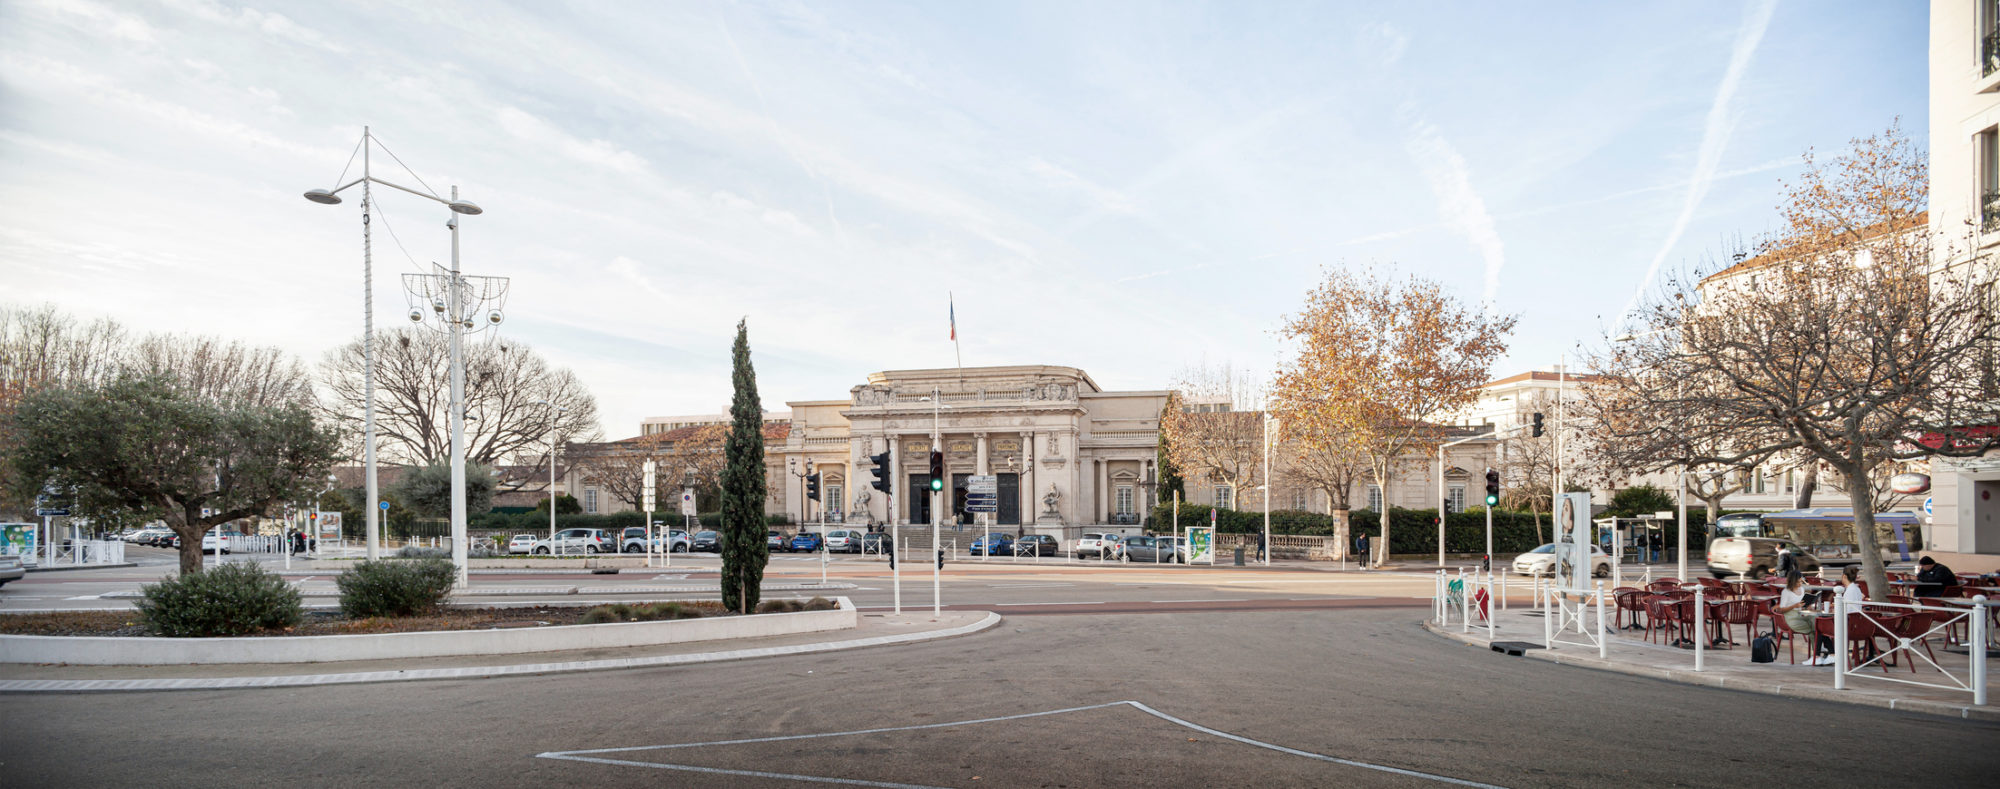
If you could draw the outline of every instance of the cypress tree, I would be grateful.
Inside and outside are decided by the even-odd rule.
[[[726,464],[721,476],[721,589],[724,608],[740,613],[754,612],[759,600],[763,573],[768,560],[764,505],[767,493],[763,444],[763,414],[748,346],[746,321],[739,321],[733,352],[733,379],[734,393],[731,409],[731,429],[725,445]]]

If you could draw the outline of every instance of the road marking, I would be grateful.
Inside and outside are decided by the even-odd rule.
[[[1038,588],[1071,587],[1076,585],[1072,583],[1048,583],[1044,584],[993,584],[987,586],[990,588]]]
[[[1013,603],[997,603],[991,604],[997,606],[1032,606],[1055,605],[1101,605],[1106,604],[1102,601],[1079,601],[1077,602],[1035,602]]]
[[[1242,597],[1241,599],[1194,599],[1172,600],[1154,600],[1148,602],[1155,603],[1194,603],[1217,602],[1248,602],[1253,600]]]
[[[1159,711],[1140,702],[1128,700],[1046,711],[960,721],[823,733],[660,745],[545,752],[535,757],[602,764],[839,784],[902,789],[938,789],[927,785],[909,784],[720,768],[607,758],[593,755],[792,741],[835,737],[936,729],[1002,722],[1125,706],[1185,728],[1254,747],[1321,761],[1479,789],[1505,789],[1499,786],[1418,771],[1358,761],[1291,748],[1213,729]]]

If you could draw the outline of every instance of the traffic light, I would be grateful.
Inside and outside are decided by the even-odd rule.
[[[807,486],[807,497],[814,501],[819,501],[821,496],[820,490],[821,478],[820,474],[815,473],[806,478]]]
[[[1490,468],[1485,472],[1486,484],[1486,505],[1489,509],[1498,505],[1500,494],[1500,476],[1496,470]]]
[[[1532,437],[1539,437],[1543,436],[1545,432],[1544,423],[1544,416],[1541,412],[1532,413]]]
[[[886,494],[893,495],[893,470],[891,466],[891,453],[884,452],[870,457],[875,466],[874,474],[876,478],[872,483],[874,488]]]
[[[944,488],[944,453],[935,450],[930,453],[930,465],[929,469],[930,479],[929,486],[931,491],[940,493]]]

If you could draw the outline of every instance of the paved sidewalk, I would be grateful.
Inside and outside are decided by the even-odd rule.
[[[1970,719],[2000,722],[2000,683],[1992,676],[2000,649],[1988,654],[1988,706],[1974,706],[1971,691],[1929,688],[1881,679],[1911,680],[1948,685],[1950,681],[1920,658],[1917,673],[1912,673],[1907,662],[1884,671],[1874,665],[1849,673],[1845,689],[1835,690],[1833,667],[1806,666],[1806,642],[1799,643],[1799,664],[1791,664],[1782,645],[1776,663],[1752,664],[1748,642],[1729,648],[1704,648],[1703,671],[1694,671],[1695,651],[1646,640],[1641,630],[1625,630],[1611,636],[1607,658],[1599,658],[1597,647],[1576,645],[1588,641],[1588,634],[1572,631],[1559,637],[1556,650],[1544,649],[1545,619],[1519,598],[1513,598],[1509,610],[1496,612],[1493,643],[1525,643],[1534,647],[1521,651],[1523,657],[1679,682],[1775,695],[1866,705]],[[1466,633],[1455,615],[1445,628],[1428,619],[1424,628],[1471,647],[1490,648],[1487,629],[1475,610],[1471,630]],[[1940,665],[1965,678],[1969,656],[1948,651],[1940,638],[1931,643]],[[1734,638],[1744,639],[1741,626],[1734,627]],[[1616,617],[1607,606],[1606,617]]]
[[[984,611],[947,611],[934,620],[928,613],[896,615],[864,612],[857,629],[762,638],[680,643],[662,646],[496,655],[323,663],[136,666],[91,666],[0,664],[0,692],[101,692],[286,687],[424,680],[483,678],[684,665],[774,656],[816,653],[927,641],[979,632],[999,624],[1000,615]]]

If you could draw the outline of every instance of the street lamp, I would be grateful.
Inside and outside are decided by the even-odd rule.
[[[1263,461],[1262,465],[1264,481],[1262,488],[1263,511],[1263,538],[1261,551],[1263,564],[1268,567],[1270,563],[1271,548],[1270,543],[1270,435],[1271,419],[1267,403],[1262,415]]]
[[[429,303],[450,340],[451,526],[453,543],[452,554],[457,570],[457,586],[467,586],[467,518],[465,494],[465,380],[464,335],[498,327],[510,282],[505,277],[465,276],[460,272],[459,216],[453,215],[446,223],[451,232],[451,266],[449,270],[432,263],[432,274],[403,274],[405,294],[412,302],[411,318],[420,324],[424,318],[415,303]],[[451,187],[451,201],[440,200],[460,214],[478,214],[478,207],[459,199],[456,186]]]
[[[550,417],[548,462],[550,467],[549,497],[549,546],[552,557],[556,548],[555,532],[556,528],[557,492],[556,456],[557,448],[556,433],[559,417],[553,414]],[[558,406],[547,400],[541,400],[536,403],[549,408],[560,414],[566,412],[566,408]]]
[[[371,210],[373,206],[371,184],[380,184],[442,203],[457,214],[478,215],[484,211],[474,203],[457,199],[446,200],[426,190],[421,192],[372,176],[372,148],[380,143],[373,138],[369,127],[364,126],[364,135],[358,147],[364,166],[361,177],[331,189],[311,189],[302,194],[308,201],[325,205],[338,205],[342,203],[339,193],[359,183],[362,190],[364,257],[364,433],[366,558],[372,561],[380,558],[380,524],[378,508],[379,493],[377,469],[374,382],[375,362],[373,317]],[[454,257],[456,252],[456,227],[454,218]]]

